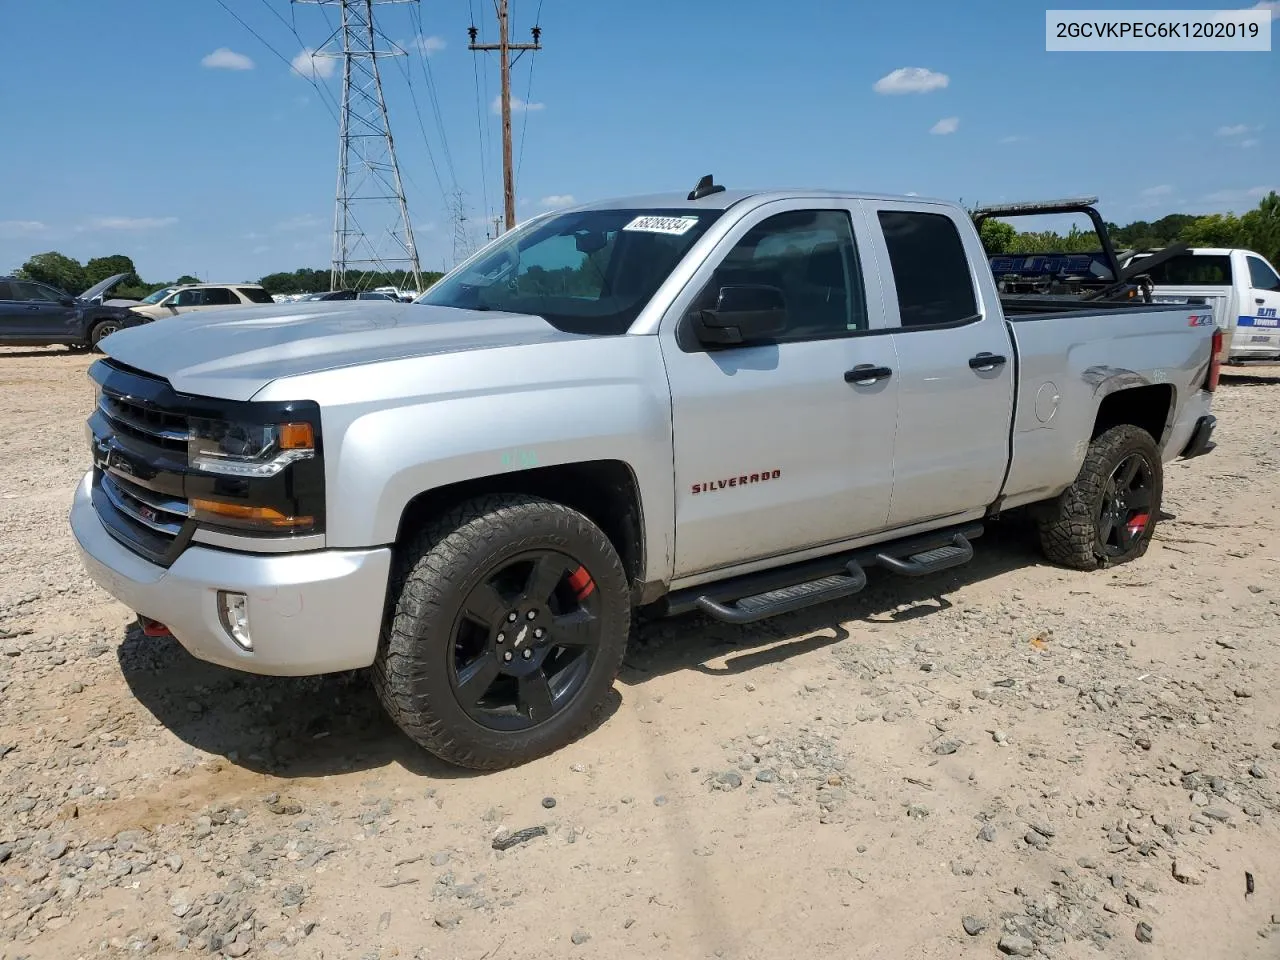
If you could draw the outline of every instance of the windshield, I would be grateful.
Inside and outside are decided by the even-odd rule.
[[[140,303],[147,304],[155,304],[159,302],[176,289],[176,287],[167,287],[156,291],[144,298]]]
[[[720,216],[721,211],[611,209],[574,212],[548,217],[502,240],[463,271],[434,285],[416,303],[537,315],[565,332],[611,335],[624,334],[649,299],[697,239]]]

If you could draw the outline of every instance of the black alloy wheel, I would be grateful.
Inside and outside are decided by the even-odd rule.
[[[463,711],[476,722],[493,730],[518,731],[551,719],[580,693],[600,645],[601,625],[598,594],[588,569],[571,558],[555,550],[535,550],[502,561],[465,597],[454,627],[451,682]]]
[[[1103,488],[1097,521],[1098,547],[1106,557],[1119,557],[1129,553],[1151,524],[1153,501],[1153,468],[1143,452],[1132,452],[1115,467]]]

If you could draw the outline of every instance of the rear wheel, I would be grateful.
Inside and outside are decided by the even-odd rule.
[[[1048,516],[1038,522],[1042,550],[1050,561],[1076,569],[1089,570],[1126,562],[1145,554],[1154,531],[1161,504],[1163,478],[1161,452],[1150,434],[1135,425],[1119,425],[1106,431],[1092,441],[1075,482],[1052,505]]]
[[[630,602],[627,578],[612,543],[585,515],[564,506],[529,495],[479,497],[429,524],[407,545],[391,595],[388,616],[374,669],[374,683],[382,703],[397,724],[422,747],[451,763],[477,769],[496,769],[519,764],[559,749],[585,732],[601,714],[622,661],[630,628]]]

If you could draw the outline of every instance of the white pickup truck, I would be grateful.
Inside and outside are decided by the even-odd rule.
[[[413,303],[315,302],[204,312],[113,334],[90,372],[99,393],[89,424],[94,462],[75,495],[69,522],[92,578],[141,616],[145,632],[173,636],[197,657],[248,672],[301,675],[369,667],[388,713],[421,746],[459,765],[497,769],[558,749],[588,728],[610,695],[637,608],[745,623],[859,592],[871,565],[896,576],[920,576],[968,562],[985,520],[1015,506],[1032,509],[1047,557],[1085,571],[1141,557],[1159,521],[1164,463],[1209,452],[1221,335],[1206,308],[1042,295],[1001,298],[971,216],[956,203],[843,192],[726,190],[705,177],[692,192],[606,201],[544,215],[495,240]]]
[[[1216,323],[1225,333],[1228,362],[1237,363],[1244,360],[1280,360],[1280,274],[1264,257],[1250,250],[1218,248],[1192,248],[1154,266],[1148,273],[1153,285],[1153,301],[1163,303],[1210,306],[1214,314]],[[1127,263],[1140,265],[1144,255],[1138,254]]]

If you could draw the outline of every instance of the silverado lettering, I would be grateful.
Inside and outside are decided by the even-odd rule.
[[[692,483],[691,492],[696,495],[700,493],[746,485],[780,478],[781,471],[776,469],[771,471],[766,471],[700,483]]]

